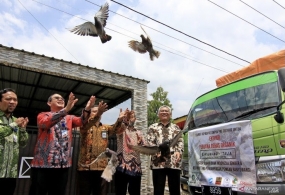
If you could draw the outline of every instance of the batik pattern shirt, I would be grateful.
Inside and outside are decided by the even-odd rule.
[[[178,141],[177,144],[172,147],[170,147],[170,153],[171,155],[167,157],[163,156],[161,156],[161,152],[158,153],[154,155],[152,155],[151,160],[151,169],[171,168],[174,169],[181,169],[182,157],[183,152],[184,148],[184,144],[182,136],[181,137]],[[147,145],[154,146],[158,146],[162,143],[167,140],[171,140],[177,134],[181,131],[179,127],[175,124],[171,123],[166,124],[168,125],[164,125],[161,123],[157,123],[150,125],[150,126],[147,133]]]
[[[19,148],[22,147],[26,146],[29,137],[27,131],[26,133],[26,128],[21,128],[17,126],[16,122],[13,122],[17,119],[16,118],[12,116],[8,118],[6,118],[6,117],[2,111],[0,111],[0,178],[17,178],[18,176],[18,171],[17,166],[18,168],[19,154]]]
[[[117,151],[119,164],[116,169],[116,170],[132,176],[141,176],[142,174],[141,166],[140,153],[137,152],[129,148],[128,145],[144,145],[144,140],[143,135],[141,131],[137,130],[133,127],[127,127],[125,131],[121,134],[117,134]]]
[[[119,131],[119,127],[121,126],[121,123],[118,119],[117,122],[112,126],[100,123],[98,126],[94,125],[90,128],[90,127],[83,126],[80,130],[80,150],[78,164],[77,168],[79,171],[90,170],[99,170],[101,171],[105,169],[108,163],[108,159],[106,158],[100,158],[97,162],[93,163],[92,162],[103,152],[105,152],[107,147],[108,147],[108,137],[113,134]],[[92,164],[88,166],[91,162]]]
[[[79,127],[86,123],[88,119],[83,119],[83,112],[80,118],[73,115],[68,115],[64,108],[58,112],[44,112],[40,113],[37,117],[38,133],[37,140],[34,151],[34,158],[31,163],[31,167],[42,168],[66,168],[72,166],[72,153],[71,149],[72,139],[72,129],[75,127]]]

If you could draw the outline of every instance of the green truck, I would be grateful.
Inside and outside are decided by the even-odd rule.
[[[285,101],[285,68],[281,68],[278,70],[264,71],[226,84],[200,96],[194,101],[191,107],[184,126],[185,135],[184,136],[184,150],[181,175],[181,187],[183,191],[193,195],[202,194],[202,189],[198,186],[192,186],[189,182],[189,167],[192,165],[188,158],[189,154],[188,145],[188,131],[199,131],[200,128],[214,126],[218,124],[228,123],[234,121],[251,120],[254,154],[255,158],[251,161],[255,161],[256,177],[257,182],[256,185],[257,194],[285,194],[285,125],[284,120],[285,106],[283,105]],[[246,194],[239,191],[238,194]]]

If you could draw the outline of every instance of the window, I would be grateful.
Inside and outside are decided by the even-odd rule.
[[[187,119],[188,129],[194,129],[200,127],[208,126],[221,123],[227,122],[245,113],[252,112],[252,113],[241,120],[250,119],[254,119],[262,117],[275,112],[276,108],[280,101],[280,97],[278,94],[278,87],[277,82],[273,82],[265,84],[248,88],[230,93],[211,99],[200,104],[191,109]],[[269,109],[259,110],[262,108],[268,108]],[[269,108],[273,106],[276,107]]]

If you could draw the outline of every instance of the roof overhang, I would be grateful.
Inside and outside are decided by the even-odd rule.
[[[108,104],[108,110],[131,98],[134,90],[133,87],[128,88],[126,83],[121,85],[117,83],[114,85],[110,82],[105,82],[103,77],[101,81],[96,78],[89,78],[74,74],[62,74],[58,71],[41,69],[41,67],[37,67],[25,66],[25,63],[11,63],[11,59],[6,61],[0,58],[0,89],[7,88],[12,88],[16,90],[18,98],[18,105],[14,113],[15,116],[28,116],[30,121],[28,125],[36,125],[36,117],[39,112],[50,110],[47,104],[47,100],[50,95],[57,93],[63,96],[67,101],[70,91],[74,93],[78,101],[70,112],[69,114],[80,115],[82,110],[85,106],[91,95],[96,95],[96,103],[103,101]],[[17,50],[5,47],[0,45],[3,48],[17,52],[18,57],[20,52],[24,52],[24,55],[34,55],[41,60],[51,64],[55,61],[64,68],[70,64],[71,72],[73,67],[78,65],[77,69],[83,68],[89,71],[101,71],[100,74],[107,74],[111,77],[117,77],[118,82],[123,77],[129,82],[135,82],[140,81],[148,83],[147,81],[110,72],[80,65],[69,62],[31,53],[21,50]]]

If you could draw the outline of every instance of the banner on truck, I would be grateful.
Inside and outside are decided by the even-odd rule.
[[[189,173],[189,179],[188,184],[191,186],[196,186],[201,187],[201,185],[228,187],[232,188],[232,190],[256,194],[256,176],[255,161],[251,122],[247,120],[245,121],[239,121],[202,128],[190,131],[188,133]]]

